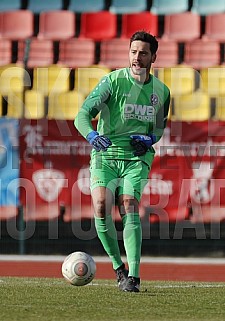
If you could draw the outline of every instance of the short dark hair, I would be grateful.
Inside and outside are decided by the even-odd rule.
[[[147,32],[143,30],[139,31],[138,31],[133,34],[130,39],[130,46],[133,41],[137,41],[138,40],[149,43],[150,47],[150,50],[152,54],[155,54],[157,52],[158,48],[158,42],[156,38],[156,37]]]

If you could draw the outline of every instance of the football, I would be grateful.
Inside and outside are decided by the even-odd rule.
[[[67,256],[63,262],[62,267],[62,274],[65,279],[71,284],[77,286],[83,286],[89,283],[94,279],[96,271],[96,265],[94,259],[88,254],[84,252],[79,251],[75,252],[74,252]]]

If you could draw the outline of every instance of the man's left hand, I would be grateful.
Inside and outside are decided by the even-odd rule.
[[[134,148],[135,149],[134,154],[134,156],[141,156],[146,154],[146,153],[156,141],[156,136],[153,134],[152,134],[148,136],[146,135],[131,135],[131,144]]]

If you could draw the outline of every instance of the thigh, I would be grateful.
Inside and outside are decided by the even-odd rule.
[[[101,186],[93,189],[91,193],[92,197],[92,201],[94,208],[95,216],[103,218],[107,215],[111,214],[113,203],[114,205],[114,196],[111,191],[107,188]]]

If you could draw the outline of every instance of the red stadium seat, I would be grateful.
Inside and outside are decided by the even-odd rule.
[[[8,11],[0,13],[0,36],[7,39],[14,40],[25,39],[31,37],[33,34],[33,14],[31,11],[27,10],[15,10],[11,11]]]
[[[159,47],[157,53],[157,58],[153,65],[153,69],[155,67],[159,68],[176,66],[178,64],[179,56],[178,47],[178,43],[175,41],[169,40],[165,40],[161,39],[159,42]]]
[[[187,65],[191,66],[196,69],[200,69],[209,67],[218,66],[220,63],[220,45],[218,41],[210,40],[205,40],[197,39],[197,40],[185,43],[184,63],[189,64]]]
[[[163,38],[170,39],[181,42],[183,42],[200,38],[201,33],[200,26],[200,16],[196,14],[189,12],[183,12],[185,13],[174,14],[165,16],[165,22],[164,29]]]
[[[101,42],[100,53],[100,60],[99,65],[104,65],[112,69],[120,68],[121,67],[125,67],[128,65],[128,61],[129,41],[128,39],[114,38],[116,39],[106,40]]]
[[[53,63],[54,56],[53,51],[53,44],[52,40],[44,39],[32,38],[31,40],[27,41],[22,40],[18,42],[18,58],[17,62],[20,63],[25,63],[26,58],[25,55],[26,50],[28,54],[27,61],[27,66],[28,68],[41,67],[48,66]]]
[[[204,38],[213,39],[221,42],[225,42],[225,13],[220,13],[218,14],[214,14],[206,16],[205,25],[205,32],[203,36]]]
[[[140,30],[145,30],[156,36],[158,35],[158,16],[146,11],[144,12],[129,14],[123,14],[122,17],[121,38],[130,38],[135,31]]]
[[[75,15],[73,12],[65,10],[54,10],[56,11],[40,12],[39,29],[38,38],[42,39],[61,40],[71,38],[75,36]]]
[[[11,40],[5,39],[0,39],[0,65],[6,65],[11,63],[12,57],[11,51],[12,45]]]
[[[87,67],[94,64],[95,60],[95,45],[94,41],[90,39],[86,39],[72,38],[73,39],[64,40],[60,41],[59,46],[59,59],[58,63],[73,68],[83,67]]]
[[[82,13],[81,16],[80,33],[79,37],[82,38],[87,38],[91,39],[95,41],[100,41],[110,39],[116,37],[117,31],[117,17],[115,14],[111,13],[108,11],[102,11],[98,12],[94,12]]]

